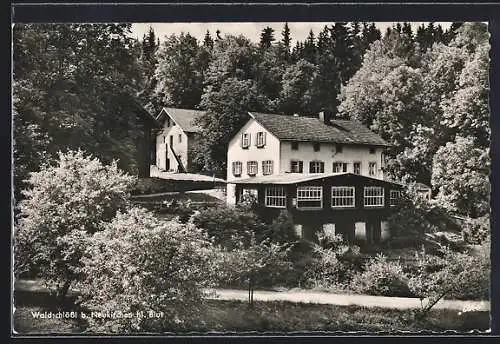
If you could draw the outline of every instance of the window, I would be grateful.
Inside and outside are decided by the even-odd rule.
[[[333,171],[334,173],[347,172],[347,163],[339,162],[334,162],[333,165]]]
[[[322,208],[322,186],[303,186],[297,188],[297,208],[318,209]]]
[[[353,173],[356,174],[361,174],[361,162],[354,162],[353,165]]]
[[[315,142],[314,144],[313,142],[313,148],[315,152],[321,151],[320,150],[320,143]]]
[[[369,176],[375,176],[376,174],[376,162],[369,162]]]
[[[257,189],[253,189],[243,188],[241,191],[240,195],[239,202],[251,202],[249,203],[257,202],[258,198],[258,191]]]
[[[264,132],[259,132],[257,133],[256,142],[256,146],[259,148],[264,147],[266,143],[266,133]]]
[[[332,189],[332,195],[331,204],[332,208],[344,208],[355,207],[355,188],[351,186],[333,186]]]
[[[369,187],[365,187],[364,190],[364,205],[365,207],[369,207],[384,206],[384,187],[371,186]]]
[[[343,146],[340,144],[336,144],[336,153],[342,153],[343,151]]]
[[[397,190],[390,190],[390,206],[394,206],[397,205],[399,199],[401,195],[401,191]]]
[[[263,175],[268,175],[273,174],[273,161],[271,160],[264,160],[266,161],[262,161],[262,171]]]
[[[291,149],[294,150],[298,150],[299,148],[299,142],[295,141],[291,142]]]
[[[294,173],[303,173],[303,162],[301,161],[296,160],[292,160],[291,163],[291,172]]]
[[[257,174],[258,172],[258,165],[257,161],[248,161],[247,164],[247,173],[249,176],[253,176]]]
[[[249,147],[250,145],[250,134],[248,133],[244,133],[242,134],[241,147],[245,149]]]
[[[369,152],[371,154],[375,154],[376,150],[375,147],[370,147]]]
[[[309,167],[309,173],[324,173],[324,162],[320,161],[311,161]]]
[[[178,137],[178,143],[181,143],[182,141],[182,134],[179,134]]]
[[[238,161],[234,161],[236,162],[232,162],[232,172],[234,176],[240,176],[242,173],[242,162]]]
[[[268,207],[281,208],[285,208],[286,206],[286,195],[284,187],[269,187],[265,189],[265,206]]]

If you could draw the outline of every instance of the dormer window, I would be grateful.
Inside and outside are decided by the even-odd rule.
[[[336,144],[336,153],[342,153],[343,151],[343,146],[340,144]]]
[[[314,143],[313,144],[313,150],[316,152],[320,151],[320,143],[316,142]]]
[[[259,132],[257,133],[256,142],[256,146],[259,148],[261,148],[265,146],[266,142],[266,133],[264,132]]]
[[[298,150],[299,148],[299,142],[295,141],[291,142],[291,149],[294,150]]]
[[[250,145],[250,134],[248,133],[244,133],[242,134],[241,143],[241,147],[244,149],[248,149]]]

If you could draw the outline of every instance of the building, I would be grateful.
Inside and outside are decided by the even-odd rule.
[[[162,124],[161,128],[155,133],[156,137],[156,148],[154,153],[156,162],[155,165],[160,171],[177,172],[195,172],[196,168],[192,164],[192,149],[198,139],[198,135],[201,130],[199,123],[200,117],[204,115],[205,111],[200,111],[188,109],[167,108],[163,108],[156,119]]]
[[[287,210],[292,214],[296,230],[298,236],[308,240],[314,240],[314,233],[320,230],[342,234],[343,238],[349,242],[360,244],[375,244],[386,240],[389,236],[389,229],[387,219],[391,212],[391,208],[396,205],[401,194],[402,185],[382,180],[348,172],[339,173],[304,174],[296,173],[286,173],[235,180],[236,203],[240,202],[244,195],[253,195],[266,212],[270,219],[276,217],[280,210]]]
[[[298,234],[306,238],[312,239],[316,230],[333,230],[351,241],[362,241],[374,243],[388,238],[387,217],[400,194],[401,185],[384,179],[384,149],[390,145],[358,121],[331,119],[323,112],[316,118],[256,113],[249,113],[249,120],[230,141],[228,146],[227,189],[227,204],[238,204],[244,194],[253,194],[262,206],[269,209],[270,215],[276,214],[276,210],[287,209],[292,213]]]

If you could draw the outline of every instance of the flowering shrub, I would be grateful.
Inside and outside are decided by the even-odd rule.
[[[63,297],[74,280],[78,278],[82,254],[92,233],[102,230],[105,224],[113,218],[118,210],[125,208],[128,202],[129,190],[135,179],[121,172],[113,162],[110,166],[103,165],[99,160],[86,155],[81,151],[70,151],[60,155],[56,166],[43,166],[39,172],[32,173],[28,181],[30,188],[22,192],[26,198],[19,203],[20,212],[15,232],[15,270],[18,275],[35,266],[48,286],[57,288],[58,295]]]
[[[351,283],[352,289],[358,293],[385,296],[398,296],[403,297],[412,296],[408,287],[408,278],[402,266],[399,262],[388,261],[386,257],[380,254],[375,257],[370,259],[365,265],[364,271],[354,276]]]
[[[127,333],[141,331],[174,331],[189,327],[189,321],[194,319],[203,305],[202,287],[211,286],[219,269],[215,266],[217,250],[211,245],[203,231],[190,224],[182,224],[174,221],[164,222],[157,219],[148,211],[138,208],[133,208],[125,213],[119,213],[104,231],[94,234],[89,247],[83,260],[85,277],[79,286],[82,292],[82,306],[93,312],[119,312],[132,315],[131,317],[95,318],[88,319],[93,332],[112,332]],[[157,316],[148,317],[149,313]]]
[[[307,284],[316,287],[325,288],[346,289],[356,270],[355,262],[357,257],[359,257],[359,247],[353,246],[349,246],[344,243],[341,235],[336,235],[331,233],[319,232],[317,235],[319,244],[312,244],[311,257],[306,267],[304,274],[307,280]]]
[[[459,252],[455,252],[447,248],[443,248],[442,257],[436,257],[427,254],[423,251],[417,254],[417,271],[412,273],[408,284],[410,289],[414,294],[422,299],[427,299],[427,302],[421,304],[424,312],[430,310],[438,301],[447,296],[460,299],[477,299],[482,300],[489,299],[490,277],[491,265],[489,251],[489,243],[486,243],[481,246],[480,251],[475,254],[471,251],[463,253]]]

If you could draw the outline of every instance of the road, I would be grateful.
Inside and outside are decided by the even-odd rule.
[[[403,309],[420,308],[421,304],[420,299],[416,298],[390,297],[364,295],[342,294],[336,294],[325,292],[301,291],[285,291],[284,292],[255,290],[254,293],[254,301],[283,301],[309,303],[326,304],[337,305],[341,306],[354,305],[366,307],[376,307],[396,309]],[[490,303],[487,301],[471,301],[449,300],[442,300],[433,307],[436,309],[450,309],[460,311],[490,311]],[[222,300],[241,300],[243,301],[248,299],[248,290],[215,289],[215,295],[210,298]]]
[[[318,292],[303,290],[272,291],[254,290],[254,301],[284,301],[300,303],[305,303],[328,304],[342,306],[354,305],[366,307],[375,307],[395,309],[403,309],[420,308],[421,304],[420,299],[416,298],[390,297],[350,294],[337,294],[325,292]],[[436,309],[448,309],[460,311],[490,311],[490,302],[486,301],[441,300],[433,307]],[[222,289],[211,289],[207,290],[210,294],[209,298],[221,300],[237,300],[244,301],[248,300],[248,290]],[[15,280],[15,290],[24,291],[49,291],[44,288],[39,280]],[[78,292],[71,289],[70,293]]]

